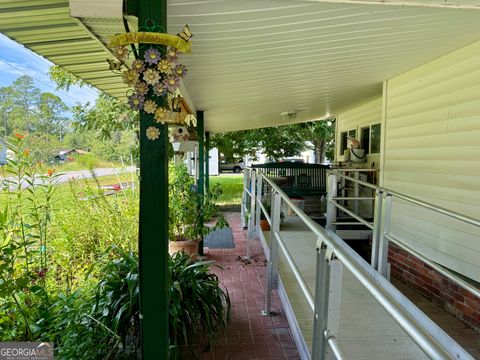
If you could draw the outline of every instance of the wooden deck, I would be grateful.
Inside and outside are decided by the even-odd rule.
[[[349,271],[344,268],[342,284],[342,295],[340,329],[338,338],[340,346],[346,358],[359,360],[388,359],[426,359],[426,356],[391,317],[353,276]],[[312,293],[314,293],[315,275],[316,239],[314,234],[310,231],[295,217],[288,217],[281,226],[280,233],[290,253],[302,274]],[[311,311],[284,258],[281,255],[279,269],[281,285],[285,290],[300,331],[305,341],[302,348],[311,350],[313,320]],[[264,235],[267,245],[269,242],[269,233],[265,231]],[[301,354],[301,347],[296,341]]]

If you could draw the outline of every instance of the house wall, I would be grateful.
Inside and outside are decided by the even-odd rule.
[[[378,163],[380,170],[380,185],[387,188],[475,218],[480,219],[480,67],[480,41],[468,46],[384,82],[382,100],[376,99],[360,105],[339,115],[337,126],[337,161],[341,161],[339,136],[342,131],[356,128],[358,133],[360,128],[370,121],[375,122],[381,110],[382,128],[381,156],[370,156],[368,161]],[[436,213],[397,200],[393,203],[391,232],[405,243],[425,256],[467,278],[480,282],[480,229]],[[413,287],[480,332],[480,299],[476,298],[436,272],[417,258],[390,244],[389,260],[392,276]]]
[[[336,144],[336,161],[345,161],[344,155],[340,150],[340,134],[345,131],[356,129],[357,133],[357,139],[360,139],[360,130],[364,127],[381,122],[382,116],[382,97],[380,96],[367,102],[354,107],[337,115]],[[375,162],[374,168],[379,168],[380,164],[380,154],[368,154],[366,164],[370,165]]]
[[[480,41],[394,78],[388,81],[386,93],[386,115],[384,159],[384,168],[382,174],[383,186],[475,218],[480,218],[480,68]],[[480,229],[398,201],[393,204],[392,231],[406,243],[429,258],[476,281],[480,281]]]

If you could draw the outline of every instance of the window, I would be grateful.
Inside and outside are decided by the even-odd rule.
[[[370,127],[366,127],[361,129],[361,148],[365,150],[365,154],[368,154],[370,149]]]
[[[344,153],[347,148],[347,132],[342,132],[340,136],[340,156],[343,156]]]
[[[371,126],[370,133],[370,152],[373,153],[380,153],[380,148],[381,128],[381,124],[379,123]]]
[[[365,150],[365,154],[371,154],[380,153],[380,145],[381,129],[381,125],[380,123],[374,124],[367,127],[361,129],[361,148]]]

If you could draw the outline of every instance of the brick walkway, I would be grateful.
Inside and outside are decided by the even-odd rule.
[[[264,306],[265,299],[264,294],[266,282],[266,264],[262,249],[258,241],[254,241],[251,247],[252,263],[246,264],[241,260],[246,254],[246,232],[241,229],[240,213],[227,213],[227,218],[233,231],[235,242],[235,249],[206,249],[205,254],[210,259],[216,261],[223,269],[213,269],[229,292],[232,303],[232,321],[228,327],[225,335],[220,334],[212,352],[200,352],[199,346],[195,352],[200,354],[200,360],[243,360],[254,359],[263,360],[300,359],[288,325],[286,317],[277,294],[274,294],[272,310],[277,314],[272,317],[261,317],[261,311]]]

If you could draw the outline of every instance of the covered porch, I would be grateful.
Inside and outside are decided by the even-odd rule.
[[[396,186],[403,181],[412,189],[413,179],[399,170],[420,150],[402,149],[406,141],[401,137],[414,138],[404,129],[416,124],[416,116],[424,116],[426,106],[437,107],[430,99],[448,92],[452,84],[459,88],[467,80],[473,95],[480,85],[476,63],[479,57],[480,11],[477,1],[355,1],[290,1],[280,0],[258,1],[168,1],[141,0],[135,1],[43,0],[7,1],[0,3],[0,31],[6,35],[111,96],[126,100],[127,88],[118,73],[109,70],[105,59],[113,56],[107,42],[112,34],[138,31],[153,19],[164,31],[172,34],[188,23],[193,33],[193,53],[184,57],[189,73],[179,88],[183,97],[182,111],[196,117],[201,150],[198,188],[201,194],[208,185],[205,176],[204,142],[206,133],[252,129],[341,116],[343,129],[337,128],[337,141],[367,117],[369,124],[380,121],[385,128],[391,118],[397,119],[387,136],[382,131],[380,153],[369,156],[369,166],[381,171],[382,179]],[[327,231],[307,217],[269,178],[258,173],[273,188],[270,241],[268,235],[262,243],[269,262],[269,278],[265,315],[270,317],[275,298],[270,298],[271,290],[278,286],[281,296],[306,294],[306,310],[286,309],[290,324],[300,335],[304,325],[310,332],[294,339],[301,357],[319,359],[327,356],[361,358],[372,353],[362,353],[355,347],[357,343],[378,345],[378,358],[395,357],[390,352],[398,349],[398,358],[469,359],[471,355],[434,324],[387,281],[386,252],[379,247],[373,266],[368,264],[331,231],[335,221],[331,211],[326,215]],[[168,181],[168,126],[141,117],[141,238],[145,247],[139,252],[143,277],[142,291],[147,311],[142,313],[143,335],[149,341],[144,359],[155,359],[159,337],[163,352],[168,346],[166,289],[168,285],[166,273],[168,207],[165,194]],[[452,105],[444,112],[425,114],[428,119],[445,118],[447,131],[457,117],[464,119],[462,130],[478,133],[477,114],[478,99],[470,99],[467,94],[457,94],[440,102]],[[473,260],[478,252],[477,230],[468,229],[468,243],[452,266],[462,274],[474,274],[477,267]],[[472,192],[462,193],[461,202],[474,218],[478,218],[478,205],[468,202],[479,197],[473,176],[480,175],[475,167],[466,175],[460,166],[460,186]],[[292,219],[281,225],[281,202],[286,203],[304,223],[299,225]],[[425,98],[410,111],[408,93],[421,85]],[[147,120],[158,129],[162,139],[153,146],[146,136]],[[364,299],[356,316],[343,323],[338,314],[345,309],[356,309],[358,297]],[[478,147],[469,138],[469,148],[452,152],[470,154],[467,160],[478,162]],[[425,69],[413,74],[408,71],[429,63],[432,70],[449,69],[449,74],[432,75]],[[262,234],[253,215],[248,230],[249,241]],[[436,260],[451,264],[448,247],[434,253]],[[249,176],[246,190],[255,193],[259,181]],[[431,132],[435,125],[433,120],[417,131]],[[287,289],[294,280],[300,283],[301,292]],[[388,80],[406,72],[405,79],[395,80],[391,89]],[[256,253],[254,246],[245,248],[247,258]],[[336,161],[344,160],[342,149],[337,148]],[[367,286],[369,295],[355,285],[355,281]],[[430,254],[436,243],[430,236],[431,245],[424,250]],[[252,209],[262,209],[251,195]],[[379,312],[386,320],[372,321]],[[291,254],[282,260],[272,254]],[[452,53],[448,61],[435,60]],[[351,323],[358,325],[353,339]],[[436,138],[425,142],[435,148]],[[451,184],[448,179],[434,190]],[[287,356],[288,348],[282,347],[282,356]],[[302,281],[300,270],[307,272]],[[470,260],[462,265],[462,256]],[[281,282],[275,276],[278,267]],[[467,108],[456,107],[467,102]],[[385,149],[392,150],[386,158]],[[402,173],[397,180],[395,171]],[[465,58],[467,63],[457,67]]]

